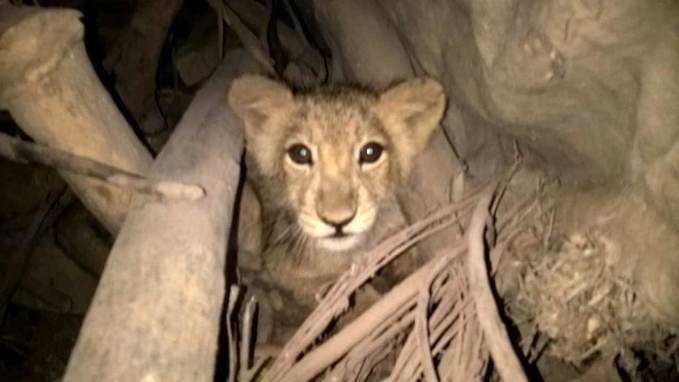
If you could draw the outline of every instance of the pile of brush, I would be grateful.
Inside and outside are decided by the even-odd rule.
[[[317,307],[268,366],[262,356],[253,363],[251,357],[251,341],[253,302],[249,303],[241,320],[240,341],[230,324],[230,342],[231,380],[254,380],[299,381],[317,378],[334,381],[366,381],[377,377],[391,381],[479,380],[485,376],[490,356],[498,373],[506,380],[518,381],[527,379],[513,350],[493,296],[489,275],[496,264],[506,241],[516,227],[518,212],[526,209],[533,199],[527,199],[508,211],[494,224],[494,217],[505,187],[487,186],[467,193],[468,197],[444,207],[386,240],[340,277],[325,294]],[[349,307],[351,297],[381,269],[410,247],[434,233],[447,228],[456,237],[455,244],[438,252],[424,265],[412,273],[359,316],[329,336],[329,329]],[[490,270],[486,262],[486,253],[490,254]],[[233,315],[233,304],[229,314]]]

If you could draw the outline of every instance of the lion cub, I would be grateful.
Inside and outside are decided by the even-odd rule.
[[[396,196],[408,176],[414,157],[425,148],[443,115],[445,100],[441,85],[430,78],[419,78],[407,81],[379,93],[359,87],[345,86],[322,87],[294,92],[283,84],[257,75],[246,75],[234,81],[229,93],[229,105],[245,123],[246,155],[250,180],[254,183],[261,203],[264,228],[264,261],[268,279],[285,294],[286,302],[278,306],[281,315],[289,317],[292,311],[298,313],[291,321],[302,319],[315,304],[314,295],[371,248],[407,223]]]

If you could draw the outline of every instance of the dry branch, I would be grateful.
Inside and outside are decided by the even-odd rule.
[[[242,336],[240,344],[240,364],[239,381],[247,381],[252,377],[248,374],[250,371],[251,364],[253,325],[256,307],[256,300],[252,296],[247,303],[243,314],[242,327]]]
[[[240,161],[243,147],[241,122],[226,105],[226,91],[231,79],[256,65],[243,51],[228,53],[223,65],[197,94],[176,130],[154,164],[151,173],[155,176],[178,181],[202,184],[207,193],[205,197],[195,202],[160,203],[138,195],[111,252],[94,299],[86,317],[69,363],[64,381],[213,381],[221,313],[225,295],[225,254],[236,192],[239,183]]]
[[[425,362],[433,362],[433,359],[443,353],[453,338],[464,334],[465,330],[463,326],[473,321],[462,316],[471,307],[466,298],[466,281],[460,266],[457,254],[442,252],[437,257],[447,257],[449,261],[442,267],[431,272],[441,281],[432,287],[432,299],[437,302],[437,307],[431,314],[427,316],[428,324],[431,329],[428,341],[423,343],[417,330],[411,331],[402,348],[388,381],[408,381],[416,379],[425,371]],[[450,380],[449,376],[440,364],[437,379]],[[457,366],[464,371],[467,365]],[[428,356],[430,360],[424,360],[423,356]],[[455,371],[455,367],[448,367]],[[456,341],[460,343],[465,341]]]
[[[389,238],[338,279],[319,305],[285,347],[266,377],[276,381],[294,381],[311,380],[327,369],[324,379],[361,381],[368,380],[378,365],[403,344],[388,381],[437,380],[474,380],[482,377],[488,361],[487,347],[497,347],[498,342],[504,341],[510,352],[495,362],[505,380],[526,380],[521,369],[507,369],[519,364],[507,338],[499,338],[497,332],[487,331],[489,319],[501,323],[490,289],[484,259],[484,234],[489,215],[490,201],[502,194],[508,183],[503,182],[500,189],[489,187],[471,192],[472,196],[458,203],[441,208],[439,212],[418,222]],[[317,342],[332,320],[339,316],[347,307],[349,296],[386,264],[410,245],[444,227],[451,226],[459,216],[466,224],[474,199],[479,199],[473,218],[466,230],[467,237],[458,236],[457,244],[441,250],[426,264],[396,286],[365,312],[322,343]],[[483,272],[487,284],[479,286],[477,274],[467,275],[462,254],[468,250],[468,245],[473,245],[472,255],[481,254],[480,260],[467,260],[475,265],[474,272]],[[517,209],[509,209],[512,213],[499,219],[502,226],[510,232],[515,230]],[[495,310],[479,309],[478,294],[485,289],[481,302],[485,305],[487,297]],[[508,236],[503,230],[498,237],[505,241]],[[527,201],[520,201],[518,205],[527,207]]]
[[[230,291],[227,303],[226,318],[226,327],[228,342],[228,359],[229,365],[228,374],[228,382],[247,382],[256,381],[258,376],[261,372],[264,365],[269,361],[270,357],[260,357],[258,361],[252,366],[251,356],[253,355],[253,324],[255,320],[257,305],[256,299],[252,297],[248,300],[243,311],[242,317],[238,317],[237,303],[241,296],[240,289],[237,285],[232,285]],[[238,327],[240,331],[236,330]]]
[[[192,185],[169,181],[155,181],[134,173],[117,168],[88,158],[45,146],[28,142],[0,133],[0,155],[17,162],[24,163],[36,163],[53,167],[58,170],[90,177],[141,193],[153,195],[162,199],[176,199],[197,200],[205,196],[205,191],[199,185]]]
[[[87,56],[83,42],[83,25],[79,20],[82,16],[78,11],[62,9],[16,7],[8,4],[0,5],[0,108],[7,109],[20,127],[38,143],[90,158],[134,173],[145,174],[151,163],[151,156],[132,131],[98,78]],[[110,232],[117,233],[127,213],[132,193],[127,190],[101,183],[90,178],[66,173],[61,174],[87,207]]]
[[[415,318],[415,332],[420,352],[420,361],[422,365],[426,382],[438,382],[439,378],[434,364],[430,346],[429,327],[429,314],[428,314],[430,295],[430,291],[431,285],[436,274],[432,272],[429,277],[420,287],[417,305],[417,310]]]
[[[279,379],[286,382],[310,380],[345,354],[352,347],[386,320],[393,316],[403,305],[416,297],[420,286],[425,283],[433,272],[445,265],[449,261],[449,257],[438,257],[411,275],[390,291],[380,300],[358,318],[345,327],[341,332],[326,341],[301,359],[286,373]],[[455,254],[460,255],[461,251]]]
[[[298,363],[294,362],[302,352],[306,350],[327,327],[329,323],[346,308],[350,296],[380,269],[409,247],[420,240],[450,225],[459,217],[465,217],[476,198],[472,196],[443,208],[433,215],[414,224],[386,240],[367,255],[364,263],[354,266],[339,279],[314,311],[285,347],[271,369],[269,376],[279,376],[282,381],[304,380],[312,377],[339,359],[353,346],[382,323],[397,319],[393,314],[411,299],[413,304],[421,285],[426,285],[432,274],[438,274],[451,258],[463,253],[464,245],[448,249],[448,253],[432,260],[424,267],[409,277],[396,287],[384,298],[337,334],[302,358]]]
[[[350,296],[361,286],[376,274],[376,272],[391,261],[405,250],[423,238],[440,231],[457,220],[470,212],[474,197],[469,197],[459,202],[448,205],[429,217],[414,224],[386,240],[364,257],[365,261],[352,267],[349,271],[342,275],[325,296],[319,305],[309,316],[305,322],[286,345],[271,369],[270,375],[283,375],[285,371],[290,369],[298,356],[310,346],[327,327],[330,322],[345,310],[348,305]],[[452,252],[458,248],[450,248]]]
[[[485,341],[501,378],[505,381],[528,381],[513,349],[505,327],[500,317],[490,285],[488,270],[485,263],[485,253],[484,236],[489,215],[489,209],[493,194],[487,194],[482,196],[472,216],[468,233],[469,247],[469,254],[467,258],[467,266],[471,295],[475,302],[477,315],[479,323],[483,330]]]
[[[235,330],[233,329],[234,324],[232,321],[235,315],[235,309],[239,294],[240,289],[237,285],[232,285],[228,295],[226,315],[226,325],[228,344],[229,377],[228,381],[236,381],[236,377],[238,370],[238,364],[239,358],[237,350],[237,342]]]

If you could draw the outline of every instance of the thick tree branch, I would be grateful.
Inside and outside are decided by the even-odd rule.
[[[88,59],[82,39],[83,29],[79,12],[73,10],[28,8],[6,5],[0,5],[0,108],[8,110],[18,125],[38,143],[97,160],[133,173],[144,174],[151,163],[151,156],[134,134],[102,85]],[[64,172],[62,175],[86,206],[111,233],[118,232],[129,207],[132,192],[85,177]]]
[[[241,122],[228,107],[225,99],[230,80],[255,64],[243,51],[228,53],[223,66],[196,96],[170,140],[158,157],[151,170],[153,177],[200,184],[206,189],[206,197],[194,202],[161,203],[142,196],[136,196],[123,227],[112,250],[92,304],[71,357],[64,381],[213,381],[220,321],[225,292],[225,250],[239,181],[240,161],[243,148]]]

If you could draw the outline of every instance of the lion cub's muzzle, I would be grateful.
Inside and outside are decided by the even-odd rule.
[[[313,224],[301,224],[306,232],[317,240],[320,246],[328,250],[338,252],[351,250],[365,240],[367,233],[373,225],[376,214],[372,208],[360,208],[358,192],[350,187],[346,182],[327,182],[318,192],[314,198],[315,218]]]
[[[357,197],[355,192],[342,184],[333,183],[328,187],[323,187],[318,194],[316,200],[316,212],[320,220],[325,224],[331,227],[335,231],[330,236],[337,237],[343,237],[355,232],[344,232],[356,216],[357,208]]]

